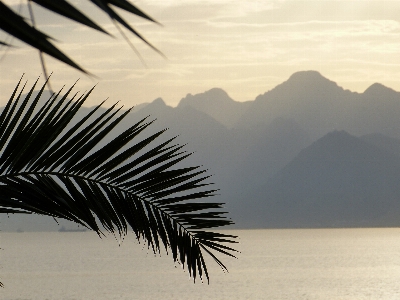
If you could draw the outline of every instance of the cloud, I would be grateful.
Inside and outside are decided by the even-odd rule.
[[[166,61],[131,34],[126,33],[142,55],[149,68],[144,67],[107,17],[95,10],[89,11],[91,16],[113,34],[115,38],[91,30],[41,10],[37,10],[38,18],[46,18],[40,25],[44,31],[59,38],[62,42],[57,44],[68,55],[101,79],[96,90],[105,95],[131,99],[130,95],[135,89],[136,101],[148,102],[160,96],[165,100],[175,102],[188,93],[197,93],[216,86],[224,87],[236,100],[248,100],[285,80],[294,72],[301,70],[316,69],[333,80],[340,79],[343,86],[360,91],[370,84],[370,76],[363,80],[360,76],[374,72],[387,74],[383,78],[397,78],[400,47],[400,17],[395,13],[400,6],[397,1],[352,0],[340,1],[329,0],[319,1],[276,1],[194,0],[170,1],[142,0],[134,3],[162,23],[161,27],[134,17],[125,17],[131,24],[167,56]],[[18,78],[24,72],[36,77],[41,71],[37,53],[21,44],[21,49],[11,50],[0,65],[2,86],[9,84],[8,78]],[[83,87],[88,87],[96,82],[54,60],[46,57],[49,71],[55,71],[55,84],[72,82],[82,76]],[[400,89],[400,83],[391,82],[393,89]],[[77,5],[82,5],[88,1],[75,1]],[[87,4],[82,9],[89,9]]]

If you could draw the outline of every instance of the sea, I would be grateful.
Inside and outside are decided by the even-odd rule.
[[[44,232],[0,233],[0,281],[5,285],[0,290],[0,299],[15,300],[39,300],[159,299],[302,299],[400,299],[400,228],[365,228],[361,229],[292,229],[234,230],[225,232],[238,235],[237,258],[219,256],[230,272],[224,273],[210,256],[205,258],[210,274],[210,283],[192,280],[179,264],[174,263],[171,256],[164,252],[155,256],[143,243],[139,244],[131,233],[122,241],[112,235],[100,238],[94,232]]]

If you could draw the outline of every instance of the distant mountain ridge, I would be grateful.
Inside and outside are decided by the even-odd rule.
[[[179,102],[178,107],[190,106],[209,115],[228,128],[239,128],[243,127],[252,128],[261,124],[269,124],[276,118],[280,117],[293,120],[310,133],[311,138],[316,139],[333,130],[345,130],[357,136],[377,132],[400,139],[400,120],[397,113],[400,109],[400,93],[379,83],[374,83],[362,93],[353,92],[344,89],[332,81],[326,78],[316,71],[301,71],[293,74],[284,82],[267,92],[256,97],[253,101],[237,102],[230,98],[226,92],[219,88],[215,88],[200,94],[194,95],[189,94]]]
[[[190,158],[188,164],[202,165],[210,170],[221,195],[214,199],[225,203],[238,227],[307,227],[400,226],[400,190],[397,186],[400,180],[400,93],[375,82],[362,93],[352,92],[344,89],[315,71],[301,71],[293,74],[288,80],[253,100],[242,103],[235,101],[222,89],[217,88],[195,95],[189,94],[181,100],[177,107],[170,107],[160,98],[148,103],[139,105],[128,118],[124,119],[117,130],[122,130],[136,121],[148,116],[149,120],[158,119],[149,129],[147,134],[166,128],[165,138],[177,136],[176,141],[181,144],[187,144],[186,151],[195,152]],[[26,230],[24,226],[13,226]]]
[[[396,128],[400,128],[400,120],[397,113],[400,109],[400,93],[394,91],[381,85],[374,84],[363,93],[357,93],[346,90],[314,71],[306,71],[293,74],[288,80],[266,93],[257,97],[250,109],[242,116],[241,125],[250,126],[278,116],[292,119],[309,132],[314,139],[321,137],[328,132],[334,130],[345,130],[354,135],[362,135],[374,132],[379,132],[399,139],[400,133]]]

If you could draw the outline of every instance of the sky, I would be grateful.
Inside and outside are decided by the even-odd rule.
[[[296,71],[315,70],[344,88],[361,93],[373,83],[378,82],[400,92],[400,1],[347,0],[343,1],[321,0],[316,1],[300,0],[149,0],[131,1],[163,25],[161,26],[122,12],[126,20],[150,42],[164,53],[166,60],[131,34],[125,32],[142,56],[146,66],[141,61],[108,18],[87,1],[71,1],[91,18],[106,28],[114,37],[97,32],[46,11],[35,5],[34,10],[38,28],[58,40],[55,44],[75,61],[96,76],[88,76],[46,56],[46,68],[53,73],[51,83],[56,91],[65,85],[69,87],[79,78],[75,91],[83,92],[96,85],[95,90],[86,105],[94,105],[107,98],[106,106],[119,101],[122,105],[129,107],[161,97],[169,106],[175,106],[188,94],[201,93],[215,87],[223,88],[236,102],[252,100],[288,79]],[[4,105],[22,74],[30,86],[40,75],[43,84],[43,75],[37,51],[1,32],[0,41],[5,39],[18,47],[12,49],[0,48],[0,106]],[[6,0],[7,4],[18,4],[21,0]],[[26,6],[22,4],[22,13],[27,16]]]

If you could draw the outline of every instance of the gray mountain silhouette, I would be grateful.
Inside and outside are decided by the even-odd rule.
[[[400,119],[398,115],[400,108],[400,93],[387,88],[380,84],[373,84],[362,94],[348,91],[338,86],[315,71],[296,72],[285,82],[266,93],[257,97],[252,105],[242,117],[238,124],[242,126],[251,126],[264,122],[268,123],[277,117],[292,119],[304,128],[314,140],[333,130],[345,130],[350,133],[357,136],[378,132],[393,137],[400,138]]]
[[[264,197],[264,202],[258,202],[258,210],[263,210],[268,217],[264,219],[265,226],[282,227],[303,227],[394,226],[398,223],[400,187],[398,183],[400,178],[400,156],[382,147],[353,136],[344,131],[334,131],[326,135],[301,151],[298,156],[269,181],[264,188],[258,191],[259,198]]]
[[[222,89],[215,88],[197,95],[188,95],[182,99],[177,107],[169,107],[161,98],[137,106],[129,116],[116,129],[115,134],[147,115],[149,120],[157,119],[154,124],[145,131],[147,135],[166,128],[165,139],[176,136],[179,144],[187,144],[185,150],[194,153],[187,163],[201,165],[210,170],[217,188],[221,190],[218,200],[225,203],[238,227],[299,227],[344,226],[399,226],[400,192],[396,185],[400,180],[400,93],[377,83],[373,84],[362,93],[356,93],[344,89],[315,71],[296,72],[286,81],[252,101],[242,103],[235,101]],[[2,222],[2,230],[8,230],[10,222],[17,220],[13,227],[27,230],[22,221],[13,217]],[[36,227],[28,220],[29,228],[50,228],[54,221],[44,221]],[[110,140],[105,140],[100,147]]]

